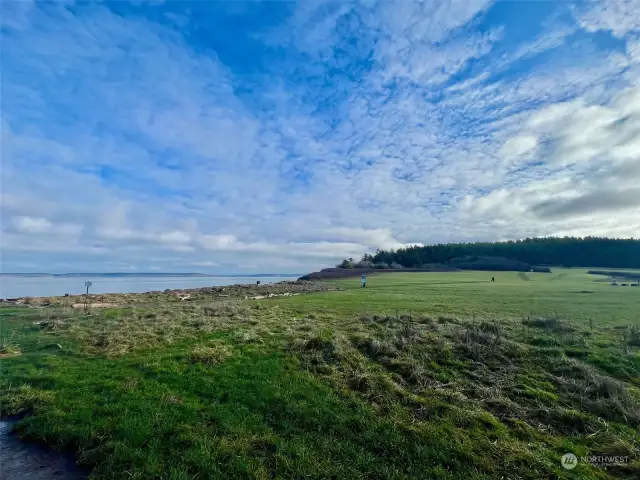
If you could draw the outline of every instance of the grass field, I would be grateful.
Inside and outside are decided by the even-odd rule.
[[[481,316],[519,319],[528,314],[543,315],[561,315],[576,322],[587,323],[592,320],[601,324],[615,324],[624,325],[640,322],[640,288],[612,287],[605,277],[588,275],[586,269],[564,269],[554,268],[552,273],[484,272],[469,271],[450,273],[409,273],[385,274],[369,277],[366,289],[361,289],[359,278],[335,281],[347,291],[337,295],[317,295],[295,299],[286,304],[300,304],[301,308],[321,309],[326,307],[333,311],[348,314],[361,313],[365,311],[394,313],[395,309],[427,312],[432,315]],[[489,282],[492,276],[496,278],[496,283]]]
[[[640,477],[640,287],[614,287],[581,269],[556,270],[551,274],[503,272],[414,273],[371,276],[363,290],[357,278],[337,281],[345,290],[247,302],[189,302],[94,311],[85,316],[66,309],[0,309],[1,332],[0,411],[5,415],[29,412],[16,428],[24,438],[74,452],[95,478],[329,479],[492,478],[636,478]],[[559,458],[566,453],[626,457],[618,465],[607,467],[580,462],[574,470],[563,469]]]

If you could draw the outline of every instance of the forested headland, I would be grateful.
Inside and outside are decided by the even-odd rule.
[[[526,268],[523,264],[534,267],[549,266],[584,267],[635,268],[640,268],[640,239],[617,239],[597,237],[547,237],[545,238],[529,238],[513,241],[439,244],[423,246],[412,246],[395,250],[377,250],[374,255],[366,254],[360,260],[346,259],[338,266],[342,268],[426,268],[436,265],[447,265],[459,268],[520,270]]]

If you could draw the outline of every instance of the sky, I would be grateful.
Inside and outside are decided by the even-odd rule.
[[[1,84],[0,247],[2,272],[146,271],[228,273],[305,272],[337,263],[340,259],[413,244],[514,239],[550,235],[640,237],[640,0],[552,1],[506,1],[474,0],[325,2],[239,1],[170,1],[104,2],[4,0],[1,4]]]

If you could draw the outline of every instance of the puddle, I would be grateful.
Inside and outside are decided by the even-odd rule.
[[[58,453],[49,448],[21,441],[16,434],[12,432],[12,426],[18,420],[0,420],[0,479],[23,480],[67,480],[86,479],[88,475],[76,466],[75,461],[72,456]]]

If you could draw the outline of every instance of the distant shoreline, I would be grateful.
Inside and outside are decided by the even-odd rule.
[[[290,296],[319,291],[334,291],[341,290],[340,286],[317,282],[302,282],[291,279],[271,283],[267,282],[263,283],[213,285],[201,286],[189,286],[181,288],[167,288],[155,290],[128,291],[116,292],[91,292],[88,296],[81,292],[63,295],[40,295],[18,296],[7,298],[0,298],[0,306],[49,306],[53,305],[77,308],[84,308],[86,302],[92,308],[106,308],[120,306],[124,304],[156,303],[160,301],[182,301],[205,300],[213,298],[256,299],[271,298],[279,296]]]
[[[116,278],[142,278],[157,277],[161,278],[166,277],[189,277],[222,278],[245,277],[257,278],[274,277],[297,277],[301,274],[275,273],[251,274],[216,274],[194,273],[63,273],[59,274],[43,273],[0,273],[0,277],[9,278],[36,278],[40,277],[49,278],[82,278],[93,277]]]
[[[363,274],[369,275],[389,273],[409,273],[413,272],[417,273],[438,272],[459,272],[463,270],[449,267],[443,266],[442,267],[422,268],[402,268],[386,269],[364,268],[327,268],[317,272],[313,272],[302,276],[297,280],[307,281],[328,280],[352,277],[357,277]]]
[[[281,281],[294,281],[298,275],[255,274],[251,276],[233,275],[178,275],[174,274],[154,275],[142,275],[130,274],[126,275],[110,274],[97,275],[88,273],[84,274],[74,274],[10,276],[6,275],[0,276],[0,297],[7,298],[54,296],[60,296],[86,293],[86,281],[91,294],[141,293],[149,291],[163,291],[169,289],[207,288],[237,284],[268,284]]]

